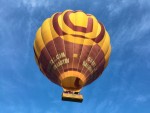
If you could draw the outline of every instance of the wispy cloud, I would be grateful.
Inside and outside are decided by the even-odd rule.
[[[120,14],[120,12],[121,14],[123,10],[128,10],[129,6],[130,7],[136,6],[139,10],[139,6],[141,9],[146,9],[149,5],[150,7],[150,1],[144,0],[132,0],[134,1],[128,0],[121,0],[119,1],[115,0],[110,2],[109,2],[107,6],[108,9],[110,13],[108,13],[112,16],[116,16]],[[144,6],[146,7],[143,7]]]
[[[150,30],[150,15],[148,14],[147,14],[143,16],[141,21],[140,26],[141,26],[140,29],[142,32],[146,32]]]
[[[146,96],[143,95],[139,95],[139,96],[135,98],[135,101],[139,103],[149,101],[150,99],[150,95]]]
[[[56,5],[54,4],[55,2],[54,1],[42,0],[24,0],[20,1],[20,4],[19,4],[21,8],[21,5],[23,5],[31,10],[35,8],[39,8],[42,7],[47,8],[51,6],[52,6]],[[59,2],[60,2],[60,1],[59,0]]]

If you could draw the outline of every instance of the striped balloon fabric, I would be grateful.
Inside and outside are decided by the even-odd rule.
[[[38,30],[34,42],[34,48],[35,58],[38,65],[43,74],[47,76],[50,80],[56,84],[60,85],[65,90],[80,91],[82,87],[91,83],[95,80],[100,76],[107,65],[111,51],[110,39],[109,35],[106,30],[102,23],[97,20],[93,15],[85,13],[79,10],[75,11],[70,10],[66,10],[66,11],[53,14],[51,17],[46,19]]]

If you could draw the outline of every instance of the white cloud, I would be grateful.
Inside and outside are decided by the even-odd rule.
[[[113,33],[112,37],[115,37],[113,38],[115,39],[110,41],[113,43],[113,48],[115,48],[120,49],[118,48],[119,46],[122,47],[126,45],[130,42],[135,42],[139,40],[144,40],[144,38],[147,38],[143,35],[146,33],[149,31],[150,31],[150,18],[149,14],[144,15],[141,19],[136,20],[138,21],[136,22],[131,24],[127,23],[131,21],[128,21],[121,26],[118,27],[120,27],[117,32]],[[150,46],[149,44],[145,44],[143,48],[149,48]],[[137,45],[141,47],[142,46],[143,46],[141,42],[140,45],[139,45]],[[128,16],[129,20],[131,20],[130,16],[129,18]]]
[[[141,31],[145,32],[146,31],[150,31],[150,14],[147,14],[143,16],[140,24],[141,27],[140,28]]]
[[[109,11],[111,16],[115,16],[121,13],[121,11],[134,4],[136,4],[136,2],[135,1],[127,0],[122,0],[118,1],[114,0],[116,1],[110,2],[111,3],[107,5],[107,7]]]
[[[119,106],[118,104],[113,102],[110,100],[105,100],[101,102],[99,102],[101,103],[97,105],[96,110],[95,108],[96,113],[105,112],[111,113],[109,112],[113,113],[117,113],[119,109],[120,104]]]
[[[64,2],[60,0],[56,1],[57,0],[24,0],[20,1],[20,0],[18,2],[18,6],[21,7],[22,7],[22,5],[26,7],[27,7],[27,9],[31,12],[36,9],[39,8],[37,9],[42,8],[50,10],[48,9],[52,10],[50,11],[58,10],[56,9],[61,8]]]
[[[18,103],[16,103],[13,101],[10,102],[6,104],[0,103],[3,107],[4,108],[0,110],[2,113],[10,113],[8,112],[15,113],[41,113],[46,111],[42,111],[41,108],[36,106],[36,103],[33,104],[33,103],[29,101],[29,103],[27,104],[23,102],[23,98],[22,101]]]
[[[128,9],[128,7],[132,6],[136,6],[138,9],[138,7],[141,8],[148,8],[150,5],[150,1],[148,0],[123,0],[117,1],[119,0],[115,0],[110,2],[109,3],[107,6],[107,8],[110,13],[109,12],[110,16],[115,16],[121,14],[119,13],[123,13],[121,12],[126,9],[127,11]]]
[[[138,0],[139,4],[140,2],[140,7],[146,6],[150,6],[150,1],[148,0]]]
[[[138,102],[144,102],[148,99],[144,96],[140,96],[142,95],[138,96],[135,100]]]
[[[135,101],[138,105],[138,103],[142,103],[146,102],[150,100],[150,95],[140,95],[136,97],[135,96]]]
[[[45,0],[22,0],[23,5],[24,5],[31,8],[42,7],[42,6],[47,7],[49,6],[47,5],[54,5],[54,2],[53,1]]]

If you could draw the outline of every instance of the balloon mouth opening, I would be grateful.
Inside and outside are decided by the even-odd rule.
[[[64,78],[61,82],[61,84],[64,89],[65,90],[74,91],[81,90],[82,86],[83,88],[84,82],[85,81],[81,81],[83,80],[78,77],[71,76]]]

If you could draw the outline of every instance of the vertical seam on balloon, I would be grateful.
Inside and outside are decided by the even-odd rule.
[[[101,47],[102,48],[102,46],[104,46],[105,42],[105,41],[107,37],[105,37],[105,39],[103,43]],[[102,50],[102,49],[101,49],[99,52],[97,56],[102,52],[101,51],[104,52]],[[101,64],[103,60],[102,58],[102,60],[97,64]],[[104,61],[106,62],[105,59],[104,57]],[[109,48],[110,47],[108,47],[107,52]],[[105,54],[103,52],[104,55],[105,58]],[[95,60],[97,57],[94,59],[94,62]],[[92,74],[87,75],[90,76]],[[92,83],[93,78],[91,81]],[[105,31],[105,33],[106,33],[106,32]],[[104,64],[105,66],[105,63]],[[98,67],[97,66],[97,68],[98,68]],[[104,66],[104,68],[105,68],[105,67]],[[86,71],[86,73],[87,73],[87,72]],[[86,83],[86,85],[87,85],[87,84]]]
[[[90,54],[93,47],[93,46],[92,44],[92,48],[91,48],[87,58],[88,58]],[[87,74],[86,79],[88,79],[89,75],[88,76]],[[86,70],[85,74],[86,76],[86,74],[88,70]],[[97,33],[98,31],[98,25],[97,27]],[[100,25],[100,26],[102,30],[101,23]],[[94,43],[95,41],[94,40],[96,39],[93,39]],[[96,36],[97,34],[95,34],[95,38]],[[98,20],[97,23],[99,24]],[[99,34],[101,34],[101,30],[100,33]],[[95,60],[95,59],[94,58],[94,60]]]
[[[41,36],[46,49],[46,50],[48,53],[51,59],[53,60],[48,50],[44,40],[43,37],[42,33],[41,32]],[[55,75],[59,78],[57,74],[53,73]],[[52,64],[50,70],[53,68]],[[57,67],[58,74],[59,73],[60,73],[58,69]],[[58,81],[57,81],[58,83],[60,82]],[[42,31],[42,26],[41,29]],[[48,71],[48,66],[47,69]],[[49,26],[49,28],[50,28],[50,27]],[[52,38],[53,38],[53,37],[52,36]],[[52,41],[53,41],[53,40],[52,39]],[[48,43],[49,43],[49,42],[48,41]],[[50,62],[50,61],[49,60],[49,62]],[[54,78],[54,77],[53,76],[53,78]]]
[[[44,41],[43,42],[45,46],[45,48],[47,52],[51,59],[51,57],[49,53],[45,44]],[[48,76],[47,72],[45,73],[47,77],[48,77]],[[48,70],[48,66],[46,69],[46,72]],[[53,76],[51,77],[54,79],[55,79]],[[55,81],[58,83],[59,83],[59,81]],[[55,73],[52,74],[57,75]],[[43,36],[42,39],[43,41]]]
[[[58,55],[57,49],[56,49],[55,42],[54,42],[54,38],[52,32],[51,32],[51,27],[53,27],[54,23],[53,24],[54,16],[56,16],[56,14],[58,14],[57,12],[53,17],[53,18],[51,18],[50,22],[49,22],[49,28],[50,28],[50,31],[53,39],[52,41],[54,45],[55,50]],[[62,77],[60,76],[61,74],[58,68],[56,67],[60,75],[57,75],[57,77],[59,78],[59,77]],[[52,22],[52,26],[51,25],[50,22]],[[59,37],[61,36],[58,33]],[[63,69],[62,66],[60,66]],[[60,59],[58,61],[60,61]],[[62,84],[60,83],[60,85]],[[58,20],[57,20],[58,21]],[[64,71],[64,70],[63,70]]]
[[[63,45],[64,45],[64,51],[66,56],[66,49],[65,50],[64,35],[62,35]],[[62,15],[60,15],[60,17],[62,21]],[[63,67],[63,72],[64,72],[64,67],[62,66]],[[61,26],[64,26],[61,24]],[[61,30],[61,32],[63,31]],[[58,22],[59,23],[59,22]],[[63,27],[62,27],[63,28]],[[61,75],[60,76],[61,76]]]
[[[79,72],[79,68],[81,57],[84,45],[85,39],[83,39],[82,50],[81,51],[79,60],[77,69]],[[85,38],[85,34],[84,32],[84,36]],[[84,76],[86,76],[85,74]],[[83,13],[84,13],[84,12],[83,11]],[[86,25],[86,27],[87,27],[87,26]],[[84,74],[84,73],[83,72],[83,74]]]
[[[73,52],[72,56],[73,60],[71,65],[72,67],[71,71],[73,71],[73,67],[74,59],[73,55],[74,53],[74,39],[73,37],[73,41],[72,44],[73,44],[72,48],[73,46],[72,50],[73,48],[72,52],[73,50],[72,54]],[[75,12],[73,10],[70,14]],[[69,22],[70,20],[69,15],[68,16]],[[71,26],[74,28],[75,26],[76,25]],[[73,30],[75,34],[75,32],[77,31]],[[71,84],[71,79],[70,81],[70,86]],[[71,73],[73,74],[75,73]],[[75,17],[76,17],[76,16],[75,15]],[[69,26],[68,25],[68,27],[69,27]],[[73,76],[74,76],[75,75],[73,75]]]
[[[94,40],[92,46],[92,47],[91,47],[88,55],[86,59],[89,57],[89,53],[90,54],[92,49],[95,43],[94,44]],[[84,68],[82,65],[81,74],[82,72],[82,71]],[[83,72],[85,75],[87,79],[86,73]],[[91,15],[87,15],[89,19],[90,16]],[[93,27],[93,26],[92,25],[92,27]]]
[[[63,42],[65,55],[67,55],[66,52],[65,44],[64,39],[64,35],[62,35],[63,40],[62,38]],[[63,19],[62,15],[60,15],[61,21],[61,25],[62,27],[61,28],[63,29],[63,24],[62,23]],[[64,66],[62,66],[63,68],[63,73],[64,71]],[[66,64],[67,66],[68,69],[68,64]],[[61,31],[62,31],[62,30],[61,29]],[[61,75],[60,74],[60,76],[61,76]]]
[[[96,66],[98,68],[100,63],[101,64],[103,62],[103,60],[106,60],[103,58],[99,61],[98,65]],[[103,52],[101,49],[95,58],[92,63],[95,61],[95,60],[99,55],[101,53],[101,51]],[[88,77],[91,75],[95,72],[89,73],[87,77]],[[87,70],[86,73],[87,73]],[[91,80],[92,81],[93,79]],[[93,77],[92,77],[93,78]],[[88,79],[89,80],[89,79]]]
[[[67,25],[65,26],[69,27],[67,23],[66,24],[66,20],[68,23],[68,19],[65,18],[66,13],[71,12],[73,11],[66,11],[63,16],[64,25]],[[68,82],[70,82],[67,84],[71,85],[71,83],[70,78]],[[66,38],[68,38],[69,34],[68,33]],[[69,66],[69,65],[68,63],[67,66],[67,70]],[[67,75],[68,76],[69,76],[68,72]],[[67,72],[69,71],[68,69]],[[65,47],[67,47],[66,45]],[[68,29],[69,28],[67,28],[67,29]],[[69,58],[69,60],[70,60],[70,59]]]
[[[101,30],[99,34],[101,34],[101,32],[103,32],[102,29],[103,29],[103,27],[101,23],[97,21],[101,27]],[[95,61],[96,58],[97,58],[97,56],[101,53],[101,50],[103,52],[102,49],[100,49],[100,50],[97,55],[93,61]],[[87,75],[87,78],[94,72],[91,73]],[[101,36],[102,38],[101,39],[103,39],[104,38],[104,36],[102,37],[102,35]],[[102,45],[104,44],[105,40]],[[100,61],[100,64],[102,61]],[[88,70],[85,73],[86,74]],[[87,82],[89,79],[87,79]],[[100,48],[102,48],[100,47]],[[97,29],[98,30],[98,29]],[[104,29],[105,30],[105,29]],[[98,31],[97,31],[98,32]],[[105,33],[105,32],[104,32]]]
[[[73,71],[74,63],[74,48],[75,38],[73,36],[73,53],[72,57],[73,57],[72,67],[72,71]],[[74,20],[76,26],[76,15],[73,11],[74,15]],[[74,29],[74,34],[76,34],[76,31]],[[75,27],[75,26],[74,25],[74,27]]]
[[[66,57],[67,55],[65,42],[65,36],[63,40],[64,40],[64,46]],[[64,20],[64,18],[63,20],[64,16],[63,14],[63,18],[61,15],[62,19],[63,22]],[[62,22],[62,29],[60,30],[63,30],[63,26],[64,27]],[[66,76],[68,76],[68,72],[67,70]],[[68,70],[68,63],[66,65]],[[65,13],[64,11],[63,13]],[[63,36],[64,36],[64,35],[63,34]],[[70,59],[69,58],[69,60],[70,60]],[[65,71],[64,70],[64,72],[65,72]],[[65,88],[64,87],[64,89],[65,89]]]
[[[38,66],[42,72],[41,68],[42,68],[40,65],[42,64],[40,62],[39,59],[40,59],[41,52],[39,53],[39,58],[37,56]],[[37,49],[37,47],[38,45],[36,44],[36,42],[34,41],[34,45],[36,46],[34,47],[35,58],[37,55],[35,49]],[[43,49],[43,48],[42,48]],[[41,50],[42,51],[42,50]],[[43,73],[43,72],[42,73]]]
[[[102,49],[100,49],[100,50],[95,58],[93,61],[95,61],[95,60],[101,52],[103,52]],[[104,58],[101,59],[98,64],[101,64],[102,63],[103,59],[105,60]],[[93,74],[93,72],[88,74],[87,77],[88,77]],[[96,66],[98,69],[99,65]],[[105,58],[105,54],[103,53]],[[87,81],[90,80],[88,79]],[[91,81],[94,80],[92,79]],[[86,71],[87,74],[87,71]],[[104,44],[104,43],[103,43]],[[100,48],[101,48],[101,47]],[[93,78],[93,77],[92,77]]]
[[[44,72],[42,71],[42,66],[40,66],[41,64],[39,60],[40,59],[40,55],[39,55],[39,59],[36,52],[35,49],[37,49],[37,46],[39,46],[35,43],[35,41],[34,41],[34,46],[33,46],[33,49],[34,49],[34,56],[37,64],[40,70],[44,74]],[[35,46],[35,47],[34,46]],[[40,54],[41,54],[41,53]]]
[[[59,24],[58,19],[61,14],[63,13],[60,12],[58,13],[57,13],[53,16],[52,20],[52,24],[54,29],[59,36],[60,37],[66,34],[60,27]],[[54,20],[57,20],[56,21],[56,23],[54,25]],[[62,65],[61,67],[63,70],[64,73],[64,69]],[[61,74],[60,72],[60,76],[61,78]],[[61,34],[60,32],[61,30]],[[51,32],[51,34],[52,34],[52,33]],[[55,45],[55,44],[54,43],[54,45]],[[55,46],[55,48],[56,48],[56,47]],[[64,49],[65,49],[65,48],[64,47]],[[56,19],[55,19],[55,18],[56,18]]]
[[[43,42],[43,43],[45,46],[45,48],[49,56],[51,57],[49,53],[45,43],[43,38],[41,30],[40,29],[41,38]],[[47,77],[47,73],[45,73],[46,75]],[[46,69],[47,71],[48,66]],[[58,81],[57,81],[58,83],[60,82]],[[42,27],[41,28],[42,30]],[[44,49],[44,48],[43,47],[43,49]],[[40,54],[41,54],[41,53],[40,52]]]

